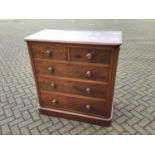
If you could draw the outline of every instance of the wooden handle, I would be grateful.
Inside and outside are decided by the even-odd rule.
[[[45,51],[44,53],[46,57],[50,57],[52,54],[53,53],[49,50]]]
[[[86,74],[86,75],[89,79],[92,75],[92,72],[91,71],[87,71]]]
[[[58,103],[56,99],[53,99],[52,101],[52,105],[56,105]]]
[[[91,93],[91,89],[90,88],[86,88],[86,93],[89,94]]]
[[[50,73],[54,72],[54,68],[52,67],[48,67],[48,72]]]
[[[50,87],[55,88],[56,88],[56,84],[53,82],[51,82],[50,85]]]
[[[87,53],[86,56],[87,59],[90,60],[92,59],[92,54],[91,53]]]
[[[88,103],[85,107],[86,110],[89,111],[91,110],[91,107]]]

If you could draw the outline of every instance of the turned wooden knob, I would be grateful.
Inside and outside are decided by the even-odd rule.
[[[91,93],[91,89],[90,88],[86,88],[86,93],[89,94]]]
[[[54,72],[54,68],[52,67],[48,67],[48,72],[50,73]]]
[[[53,99],[52,101],[52,105],[56,105],[58,103],[56,99]]]
[[[50,87],[55,88],[56,88],[56,84],[53,82],[51,82],[50,85]]]
[[[44,52],[44,53],[46,57],[50,57],[52,55],[52,51],[48,50]]]
[[[91,107],[88,103],[85,107],[86,110],[89,111],[91,110]]]
[[[87,59],[90,60],[92,59],[92,54],[91,53],[87,53],[86,56]]]
[[[87,71],[86,74],[86,75],[89,79],[92,75],[92,72],[91,71]]]

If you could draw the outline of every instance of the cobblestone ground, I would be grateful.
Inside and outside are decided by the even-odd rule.
[[[155,134],[155,20],[1,20],[0,23],[0,134],[6,135],[7,134],[76,134],[151,134]],[[37,110],[37,99],[34,82],[32,75],[28,54],[25,42],[23,41],[23,37],[46,28],[76,29],[99,30],[121,30],[123,33],[123,44],[121,47],[117,72],[114,100],[114,111],[112,124],[109,128],[65,119],[40,115]]]

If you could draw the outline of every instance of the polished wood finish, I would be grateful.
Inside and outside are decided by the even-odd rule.
[[[74,112],[85,113],[92,115],[94,114],[97,115],[105,116],[105,100],[92,98],[82,97],[84,98],[79,97],[79,96],[62,93],[58,93],[52,92],[53,93],[46,91],[42,91],[41,96],[41,106],[46,107],[57,109],[66,110]],[[53,104],[53,100],[56,100],[55,104],[54,102]]]
[[[51,61],[36,59],[34,62],[35,67],[37,75],[38,74],[53,75],[65,77],[69,77],[71,78],[73,77],[82,79],[104,81],[108,81],[109,67],[99,66],[91,66],[88,64],[83,65],[79,64],[72,64],[64,62],[56,61]],[[86,73],[90,72],[90,75]]]
[[[91,83],[87,81],[88,82],[84,81],[85,82],[75,80],[68,78],[66,79],[58,77],[52,76],[48,76],[50,77],[38,75],[37,77],[38,81],[39,89],[41,90],[45,90],[55,92],[60,92],[74,94],[85,96],[87,96],[99,98],[106,98],[107,92],[107,84],[103,82],[98,83],[96,82]]]
[[[76,113],[78,112],[73,112],[65,110],[56,109],[52,108],[48,108],[39,106],[39,111],[42,115],[43,114],[51,116],[61,117],[65,118],[80,121],[78,120],[85,122],[91,123],[103,126],[110,126],[111,124],[111,118],[107,118],[103,116],[101,117],[102,116],[98,116],[94,115],[94,116],[86,114]]]
[[[68,50],[67,52],[68,49],[64,47],[60,47],[54,44],[46,43],[40,43],[39,45],[36,43],[35,43],[31,45],[32,53],[33,58],[48,59],[51,60],[49,59],[56,60],[67,60],[67,54]]]
[[[72,48],[70,49],[71,61],[87,62],[90,63],[97,63],[110,64],[110,60],[112,51],[110,48],[104,48],[100,49],[90,48]]]
[[[99,31],[91,33],[82,31],[68,31],[68,36],[64,37],[63,34],[66,34],[66,31],[58,31],[54,30],[50,31],[44,31],[25,38],[27,42],[31,63],[34,77],[36,85],[39,102],[39,109],[40,113],[53,116],[62,117],[70,119],[92,123],[100,125],[109,126],[111,122],[113,105],[112,106],[116,72],[118,59],[119,49],[121,42],[121,32],[101,32]],[[84,41],[84,36],[80,37],[82,35],[86,35]],[[51,37],[47,34],[53,34]]]

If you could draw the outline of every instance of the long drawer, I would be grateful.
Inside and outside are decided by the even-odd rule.
[[[36,73],[38,74],[53,75],[65,77],[70,77],[84,79],[90,80],[103,81],[107,82],[108,81],[109,71],[109,67],[104,67],[100,65],[101,66],[90,65],[88,64],[82,65],[78,63],[79,64],[73,64],[69,62],[64,63],[56,61],[46,61],[42,59],[41,60],[37,59],[34,62]]]
[[[74,94],[85,96],[87,96],[99,98],[104,98],[105,100],[107,93],[107,84],[106,84],[102,82],[91,82],[85,81],[87,82],[80,80],[75,80],[67,78],[62,78],[53,76],[49,77],[45,76],[37,76],[38,83],[40,91],[41,90],[46,90],[54,92],[60,92]]]
[[[50,108],[55,109],[59,109],[64,110],[71,111],[79,113],[83,113],[91,115],[98,115],[105,116],[106,109],[105,108],[105,101],[100,99],[90,99],[83,97],[76,97],[72,95],[64,95],[60,93],[53,93],[42,91],[40,94],[41,102],[41,106]]]

